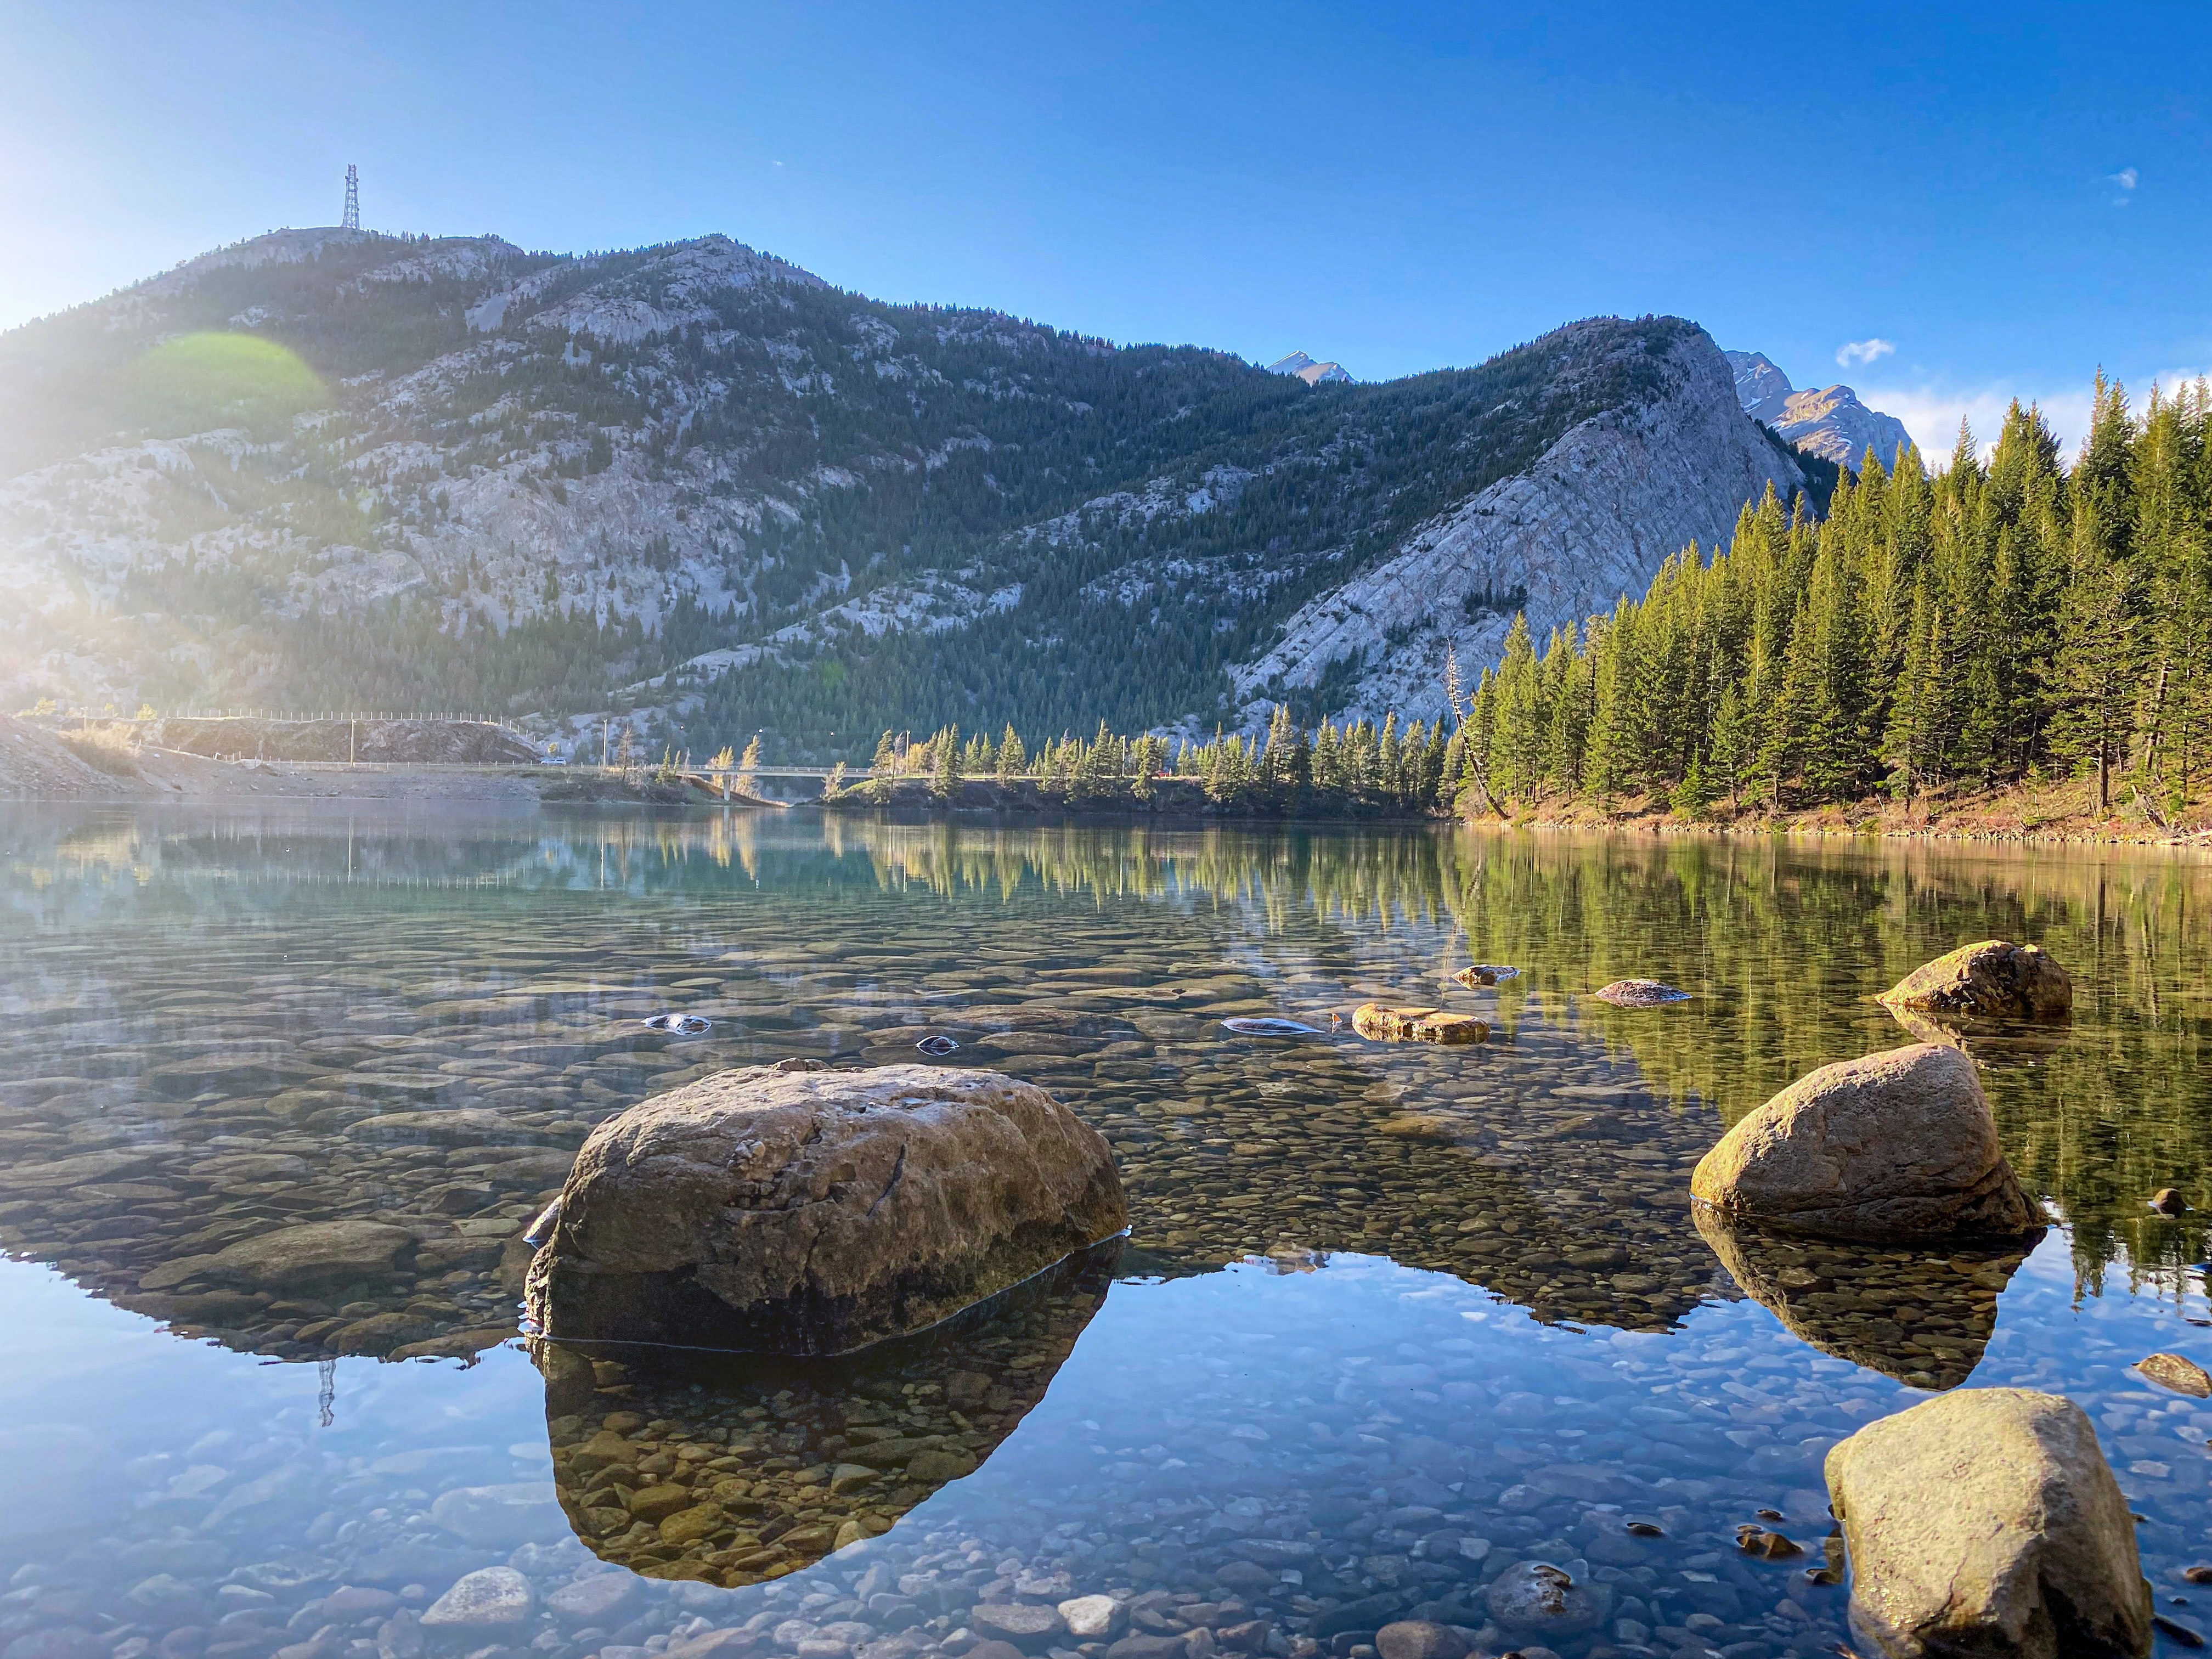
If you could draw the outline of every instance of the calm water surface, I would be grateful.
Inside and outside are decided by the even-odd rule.
[[[1835,1440],[1941,1388],[2016,1384],[2064,1391],[2089,1408],[2131,1504],[2163,1612],[2212,1628],[2180,1571],[2206,1558],[2211,1405],[2149,1386],[2130,1366],[2159,1349],[2212,1363],[2199,1221],[2147,1212],[2160,1186],[2211,1206],[2212,866],[2164,856],[1470,835],[1007,830],[769,818],[236,817],[17,810],[0,820],[0,1316],[9,1340],[0,1374],[0,1659],[641,1656],[720,1630],[717,1652],[909,1659],[1007,1638],[1030,1652],[1201,1659],[1218,1650],[1347,1654],[1395,1616],[1459,1624],[1486,1650],[1814,1656],[1844,1638],[1842,1588],[1810,1580],[1830,1532],[1820,1464]],[[515,1331],[523,1226],[605,1115],[717,1069],[805,1054],[851,1065],[910,1061],[930,1033],[1054,1091],[1110,1139],[1131,1194],[1131,1238],[949,1331],[844,1365],[621,1363],[528,1344]],[[1911,1040],[1869,997],[1931,955],[1990,935],[2043,943],[2075,976],[2071,1028],[1976,1050],[2013,1160],[2055,1223],[2032,1251],[1901,1252],[1794,1244],[1701,1224],[1686,1203],[1688,1170],[1727,1125],[1805,1069]],[[1222,1018],[1278,1013],[1322,1025],[1373,996],[1477,1012],[1495,1029],[1473,1049],[1229,1037]],[[1516,1624],[1502,1588],[1539,1559],[1577,1581],[1567,1620]],[[520,1575],[471,1623],[416,1622],[465,1574],[497,1565]],[[1693,991],[1679,1006],[1617,1012],[1586,993],[1634,974]],[[1101,1593],[1121,1603],[1106,1632],[1065,1630],[1054,1606]],[[1759,1511],[1806,1553],[1768,1561],[1734,1547]],[[1469,959],[1522,969],[1494,992],[1449,983]],[[705,1037],[661,1036],[640,1022],[672,1009],[707,1017]]]

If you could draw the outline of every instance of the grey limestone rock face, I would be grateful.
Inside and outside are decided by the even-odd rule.
[[[1771,483],[1784,499],[1806,483],[1802,471],[1742,414],[1727,362],[1704,331],[1692,330],[1667,354],[1665,393],[1639,407],[1613,409],[1574,425],[1530,466],[1412,531],[1392,556],[1297,611],[1267,654],[1231,672],[1240,695],[1261,698],[1266,687],[1316,687],[1333,665],[1364,655],[1348,712],[1433,720],[1443,712],[1443,673],[1448,645],[1469,678],[1499,659],[1514,611],[1523,609],[1540,651],[1550,629],[1610,610],[1620,593],[1641,593],[1662,562],[1692,541],[1710,545],[1728,534],[1744,505],[1759,499]]]
[[[2027,1390],[1995,1388],[1954,1392],[1869,1425],[1832,1449],[1824,1466],[1832,1507],[1842,1524],[1854,1576],[1850,1620],[1857,1635],[1892,1659],[1957,1659],[2001,1653],[2027,1659],[2148,1654],[2152,1642],[2152,1591],[2142,1574],[2133,1520],[2087,1415],[2068,1399]]]
[[[599,1126],[580,1152],[562,1193],[557,1222],[532,1264],[525,1292],[533,1319],[553,1339],[620,1340],[800,1354],[839,1354],[937,1323],[1121,1231],[1127,1217],[1121,1183],[1105,1140],[1037,1087],[993,1072],[897,1065],[864,1071],[785,1073],[762,1066],[720,1073],[640,1104]]]
[[[2019,1236],[2041,1224],[2038,1210],[2009,1168],[1972,1060],[1954,1048],[1923,1043],[1824,1066],[1792,1084],[1738,1122],[1700,1161],[1692,1175],[1692,1196],[1733,1218],[1826,1237],[1871,1239],[1963,1235]]]

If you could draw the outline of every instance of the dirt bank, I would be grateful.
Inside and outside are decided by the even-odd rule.
[[[2059,780],[1990,790],[1951,789],[1919,798],[1907,805],[1876,800],[1778,813],[1719,801],[1692,819],[1670,811],[1662,801],[1629,800],[1608,813],[1584,802],[1545,801],[1515,811],[1511,823],[1530,828],[1601,828],[1661,834],[1710,832],[1799,834],[1866,837],[2070,843],[2212,847],[2212,804],[2168,811],[2124,787],[2108,811],[2096,810],[2094,786],[2089,781]],[[1479,826],[1501,826],[1496,816],[1480,813],[1468,819]]]
[[[1280,822],[1412,823],[1434,820],[1395,810],[1282,811],[1245,806],[1224,806],[1207,798],[1203,781],[1186,776],[1153,779],[1149,797],[1139,800],[1123,790],[1105,797],[1066,799],[1032,779],[962,778],[944,793],[926,776],[870,779],[850,785],[818,803],[829,811],[888,811],[901,813],[985,812],[1042,819],[1117,822],[1164,818],[1233,822]]]

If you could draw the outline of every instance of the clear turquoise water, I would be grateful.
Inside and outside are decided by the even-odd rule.
[[[2205,1193],[2208,885],[2203,866],[2158,856],[1462,836],[1030,830],[722,819],[241,817],[16,811],[0,823],[0,1005],[15,1036],[0,1059],[1,1449],[18,1478],[0,1516],[0,1650],[7,1659],[518,1651],[582,1656],[745,1626],[752,1646],[811,1659],[963,1652],[1000,1605],[1114,1595],[1192,1659],[1271,1628],[1277,1653],[1351,1646],[1382,1619],[1421,1610],[1471,1630],[1480,1647],[1809,1656],[1843,1638],[1842,1589],[1806,1582],[1829,1529],[1819,1466],[1837,1438],[1941,1387],[2017,1383],[2064,1391],[2087,1406],[2137,1511],[2147,1571],[2167,1599],[2202,1547],[2210,1409],[2129,1369],[2160,1349],[2210,1362],[2199,1225],[2148,1212],[2152,1189]],[[804,1053],[850,1064],[907,1058],[929,1030],[1052,1090],[1109,1135],[1132,1194],[1133,1237],[1101,1275],[935,1348],[840,1371],[568,1372],[514,1339],[514,1236],[594,1121],[713,1069]],[[1728,1121],[1811,1066],[1905,1040],[1869,996],[1938,951],[1992,934],[2042,941],[2075,974],[2077,1019],[2050,1041],[1981,1050],[2010,1155],[2059,1222],[2027,1256],[1793,1250],[1753,1243],[1724,1263],[1687,1212],[1686,1171]],[[195,1278],[189,1263],[235,1240],[345,1216],[405,1226],[417,1248],[352,1282],[258,1291]],[[748,1486],[703,1538],[676,1546],[617,1510],[574,1452],[611,1415],[644,1461]],[[1227,1014],[1328,1018],[1374,995],[1468,1010],[1495,1030],[1468,1050],[1224,1038]],[[1591,1627],[1530,1632],[1498,1624],[1487,1590],[1528,1559],[1559,1564],[1593,1594]],[[823,1490],[883,1422],[967,1450],[973,1474]],[[538,1601],[516,1623],[463,1629],[412,1624],[465,1571],[511,1562]],[[1694,992],[1674,1009],[1617,1012],[1585,994],[1633,973]],[[1751,1560],[1733,1536],[1765,1509],[1806,1557]],[[1498,992],[1463,993],[1444,977],[1472,957],[1524,969]],[[659,1038],[638,1022],[678,1007],[714,1022],[704,1039]]]

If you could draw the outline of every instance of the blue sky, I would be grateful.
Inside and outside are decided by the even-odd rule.
[[[274,227],[334,222],[344,164],[357,161],[371,228],[501,234],[530,247],[584,251],[722,231],[882,298],[987,304],[1121,341],[1200,342],[1264,360],[1300,348],[1370,380],[1475,360],[1581,314],[1670,311],[1703,322],[1723,345],[1765,349],[1802,386],[1846,380],[1944,447],[1962,410],[1988,434],[2008,395],[2042,398],[2069,438],[2100,362],[2137,388],[2212,362],[2212,8],[1933,9],[1586,4],[1559,17],[1486,6],[840,4],[599,7],[0,3],[0,327],[104,293],[210,247]]]

